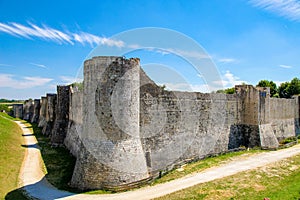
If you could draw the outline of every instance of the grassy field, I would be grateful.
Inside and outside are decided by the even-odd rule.
[[[25,149],[21,146],[23,141],[22,135],[22,131],[17,124],[12,121],[7,119],[8,118],[12,119],[7,115],[3,113],[0,113],[0,171],[0,199],[4,199],[7,194],[8,193],[16,189],[18,185],[18,177],[19,173],[22,163],[24,157]]]
[[[285,200],[300,199],[300,155],[294,157],[278,162],[274,164],[259,168],[255,170],[248,171],[214,181],[208,183],[202,184],[164,196],[165,197],[157,198],[160,200],[171,199],[203,199],[207,200],[212,199],[216,200],[220,199],[233,200],[262,200],[267,197],[271,200]]]

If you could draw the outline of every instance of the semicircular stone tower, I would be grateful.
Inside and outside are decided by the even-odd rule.
[[[86,60],[84,64],[83,130],[82,134],[79,137],[82,143],[82,147],[78,156],[71,183],[71,185],[83,190],[88,189],[101,189],[120,190],[130,188],[134,185],[138,185],[142,182],[148,181],[149,177],[146,161],[139,133],[139,118],[140,74],[140,68],[139,59],[132,58],[126,59],[121,57],[105,56],[101,56]]]

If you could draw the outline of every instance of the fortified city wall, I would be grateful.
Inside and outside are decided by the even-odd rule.
[[[33,112],[31,120],[38,123],[44,134],[50,137],[53,144],[66,146],[77,159],[71,182],[71,185],[83,190],[92,189],[99,189],[122,190],[139,186],[184,163],[236,149],[242,146],[248,147],[277,148],[280,140],[299,134],[299,96],[289,99],[270,98],[269,88],[255,88],[250,85],[237,85],[235,94],[207,94],[196,92],[187,92],[169,91],[155,84],[140,67],[139,58],[126,59],[122,57],[102,56],[86,60],[84,64],[84,73],[83,90],[70,86],[58,86],[57,94],[47,94],[39,103],[35,100],[31,105],[32,109],[28,109],[28,101],[24,106],[14,105],[15,116],[31,116],[29,112]],[[19,112],[22,106],[23,113]]]

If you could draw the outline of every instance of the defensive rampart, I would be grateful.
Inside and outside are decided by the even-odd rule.
[[[127,59],[120,57],[104,56],[90,59],[84,62],[84,78],[82,90],[71,86],[58,86],[57,95],[47,93],[47,97],[42,97],[40,106],[31,105],[34,114],[32,120],[39,122],[39,127],[43,127],[43,133],[51,138],[52,143],[60,145],[64,144],[77,159],[71,182],[71,185],[83,190],[101,188],[115,190],[121,190],[136,187],[157,177],[175,167],[187,162],[243,147],[277,148],[280,140],[299,134],[299,97],[288,99],[270,98],[269,88],[255,88],[250,85],[240,85],[235,87],[237,93],[230,95],[226,94],[169,91],[155,84],[140,67],[139,59],[135,58]],[[28,116],[26,103],[22,116]],[[16,114],[20,117],[19,106],[15,106]]]

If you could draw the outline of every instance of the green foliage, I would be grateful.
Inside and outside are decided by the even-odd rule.
[[[270,93],[271,97],[274,97],[277,93],[277,88],[276,84],[272,81],[264,80],[262,80],[255,86],[260,87],[269,87],[270,89]]]
[[[280,98],[290,98],[290,95],[288,89],[290,84],[289,82],[285,82],[283,83],[279,86],[278,91]]]
[[[8,113],[12,110],[11,109],[9,106],[10,105],[4,104],[0,104],[0,111],[4,110],[7,114]]]
[[[232,88],[228,88],[224,90],[217,90],[216,94],[217,93],[221,93],[228,94],[234,94],[235,93],[235,89],[233,86]]]
[[[291,96],[300,94],[300,80],[297,78],[295,78],[291,80],[290,85],[288,89],[288,91]]]
[[[74,88],[76,88],[80,91],[84,90],[83,89],[83,82],[75,82],[70,85]]]
[[[4,98],[0,99],[0,103],[11,103],[24,102],[21,100],[16,100],[12,99],[14,100],[2,99]]]
[[[300,80],[297,78],[295,78],[290,81],[292,82],[286,82],[281,84],[278,89],[279,96],[282,98],[290,98],[294,95],[299,95],[300,93]]]

